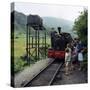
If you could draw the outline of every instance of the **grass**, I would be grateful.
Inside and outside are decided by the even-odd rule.
[[[26,34],[22,34],[24,33],[20,34],[22,33],[18,34],[16,33],[14,36],[14,65],[15,73],[16,73],[24,69],[27,62],[26,61],[21,59],[20,57],[25,55],[26,53]],[[47,44],[48,45],[50,46],[50,39],[51,38],[47,37],[47,42],[46,40]],[[43,42],[41,38],[40,40],[40,43],[44,42],[44,40]],[[31,52],[33,52],[34,49],[33,48]],[[35,44],[35,39],[34,42]]]
[[[25,42],[26,42],[25,37],[20,37],[16,39],[14,39],[14,51],[15,57],[19,57],[25,54],[26,53],[25,50],[25,45],[26,47]]]

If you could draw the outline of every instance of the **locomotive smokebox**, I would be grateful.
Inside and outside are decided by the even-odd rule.
[[[60,35],[61,33],[61,27],[58,27],[58,31]]]

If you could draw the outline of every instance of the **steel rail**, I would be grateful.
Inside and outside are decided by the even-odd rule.
[[[28,87],[28,84],[32,82],[32,80],[34,80],[39,74],[40,76],[40,72],[41,74],[45,69],[46,71],[46,67],[47,69],[55,60],[52,61],[52,62],[48,64],[45,68],[41,69],[39,73],[35,75],[34,76],[31,80],[27,81],[27,83],[26,83],[21,87]]]
[[[48,85],[52,85],[53,82],[55,78],[58,73],[58,72],[62,66],[63,64],[62,62],[58,67],[53,76]]]

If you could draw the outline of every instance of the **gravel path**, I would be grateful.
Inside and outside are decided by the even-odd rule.
[[[55,85],[63,85],[68,84],[66,85],[71,84],[78,84],[87,83],[88,82],[87,77],[87,73],[82,71],[79,71],[78,68],[75,70],[69,72],[72,74],[66,75],[65,74],[65,70],[64,69],[66,68],[63,68],[58,75],[54,83],[52,84]]]

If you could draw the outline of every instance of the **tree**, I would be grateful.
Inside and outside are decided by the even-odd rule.
[[[87,9],[83,9],[85,10],[79,14],[81,15],[75,20],[73,30],[76,31],[77,34],[80,39],[84,44],[85,45],[87,46],[87,36],[88,32],[87,34],[88,25],[87,27],[88,23],[88,18],[87,20],[88,14],[88,10]]]
[[[87,71],[87,64],[88,66],[87,62],[88,64],[87,59],[87,42],[88,38],[87,40],[88,32],[88,25],[87,27],[88,23],[88,10],[87,9],[83,9],[85,10],[79,14],[81,15],[75,20],[73,30],[76,31],[76,32],[78,36],[82,42],[86,47],[84,51],[84,58],[83,65],[82,66],[83,70]]]

